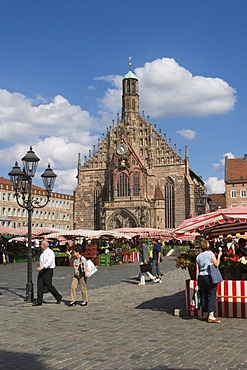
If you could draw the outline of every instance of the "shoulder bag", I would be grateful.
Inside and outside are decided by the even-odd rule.
[[[210,264],[209,266],[210,270],[210,276],[211,274],[212,281],[214,284],[222,282],[223,280],[222,276],[218,268],[214,264]]]

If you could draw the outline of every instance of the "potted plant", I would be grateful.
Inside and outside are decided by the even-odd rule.
[[[196,279],[196,257],[198,254],[198,250],[190,250],[188,251],[183,253],[182,252],[180,256],[176,258],[176,267],[184,270],[188,269],[189,274],[191,279],[194,280]]]

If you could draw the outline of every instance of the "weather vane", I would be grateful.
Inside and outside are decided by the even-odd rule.
[[[129,56],[128,58],[129,62],[128,61],[129,69],[130,70],[131,70],[132,62],[131,63],[132,57],[133,56]]]

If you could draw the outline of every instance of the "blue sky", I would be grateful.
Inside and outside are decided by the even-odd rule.
[[[121,110],[121,78],[128,70],[128,56],[132,56],[132,68],[140,81],[140,112],[144,111],[151,121],[184,153],[184,147],[188,145],[191,169],[204,179],[209,192],[224,192],[224,158],[226,154],[232,157],[243,157],[247,150],[246,146],[247,86],[247,50],[246,46],[247,24],[247,0],[133,0],[128,2],[117,0],[44,0],[40,1],[26,0],[0,0],[0,176],[6,177],[16,160],[20,161],[31,145],[41,159],[38,172],[42,173],[49,161],[58,176],[55,190],[71,194],[76,184],[75,178],[78,152],[84,157]]]

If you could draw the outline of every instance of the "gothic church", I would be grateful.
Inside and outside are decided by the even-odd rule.
[[[137,77],[131,70],[123,77],[122,86],[122,111],[121,120],[118,114],[117,122],[108,127],[106,131],[98,141],[97,149],[94,144],[93,151],[89,151],[89,156],[84,158],[83,165],[79,154],[78,161],[77,185],[74,194],[74,229],[109,229],[125,227],[152,227],[170,230],[178,226],[185,219],[197,214],[196,205],[206,191],[204,181],[189,168],[188,148],[185,148],[185,156],[183,160],[181,150],[177,152],[175,144],[172,148],[171,141],[167,142],[165,134],[162,138],[161,130],[157,131],[156,126],[145,120],[144,115],[140,116],[139,107],[139,83]]]

